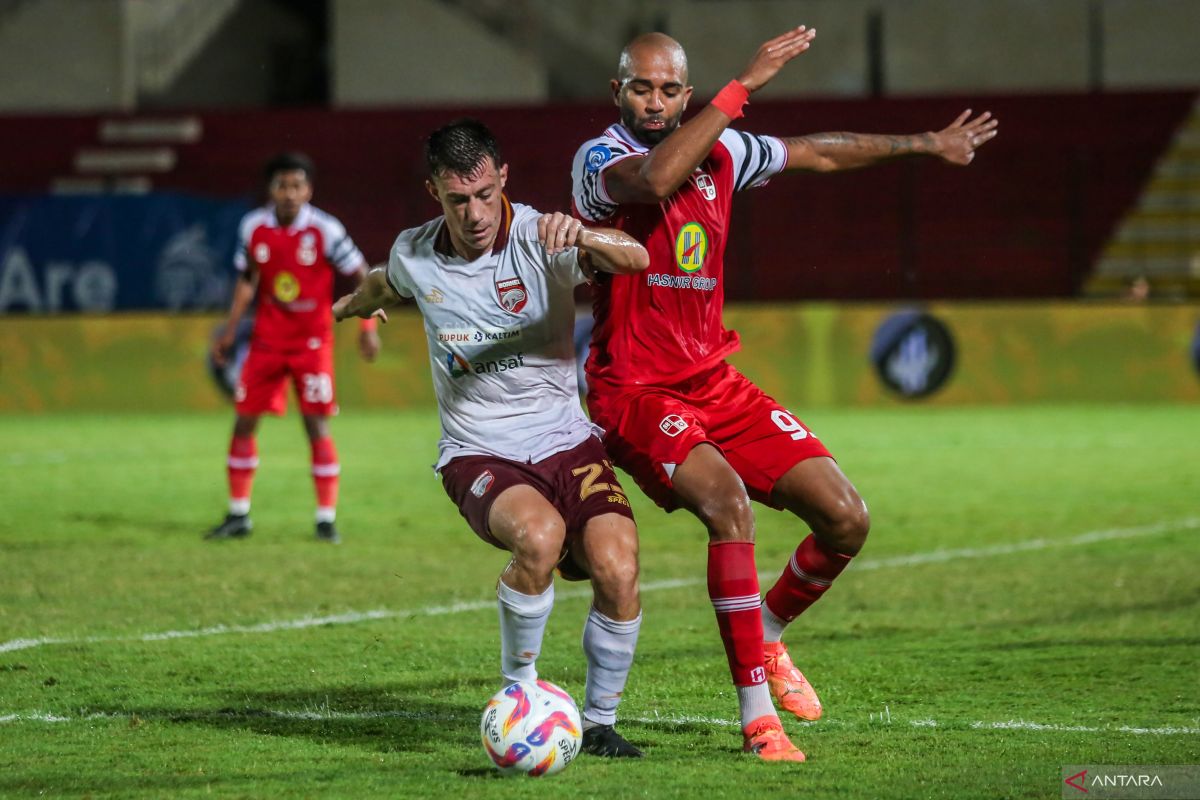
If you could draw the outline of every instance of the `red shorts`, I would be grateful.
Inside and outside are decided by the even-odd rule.
[[[327,342],[317,348],[293,351],[276,351],[252,345],[242,368],[235,394],[237,414],[251,416],[265,413],[282,414],[287,410],[286,385],[289,377],[296,391],[302,415],[331,416],[338,412],[334,391],[332,343]]]
[[[469,455],[452,459],[441,470],[444,488],[472,529],[480,538],[498,548],[508,549],[490,533],[488,518],[492,504],[503,491],[514,485],[530,485],[553,505],[566,523],[567,540],[561,567],[565,578],[578,579],[584,576],[571,569],[569,554],[572,541],[583,531],[588,521],[603,514],[614,513],[633,519],[628,499],[619,482],[602,444],[597,438],[590,437],[574,448],[553,455],[536,463],[517,462],[492,456]]]
[[[697,444],[708,443],[718,447],[745,484],[751,499],[779,508],[769,499],[774,485],[793,465],[813,457],[833,457],[821,442],[800,420],[728,364],[724,363],[669,387],[643,386],[616,392],[593,380],[587,402],[593,420],[606,431],[604,442],[614,461],[632,475],[644,492],[659,506],[669,511],[678,507],[673,494],[672,474]]]

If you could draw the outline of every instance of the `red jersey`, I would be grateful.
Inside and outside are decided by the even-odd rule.
[[[723,258],[728,236],[733,192],[762,185],[786,166],[786,148],[779,139],[726,129],[691,177],[668,199],[659,204],[616,204],[604,186],[604,171],[623,159],[643,156],[650,150],[618,123],[580,147],[573,162],[573,204],[576,215],[587,222],[617,228],[636,238],[650,253],[650,266],[645,272],[629,275],[599,275],[596,282],[595,321],[591,351],[586,367],[589,381],[613,385],[674,384],[714,365],[739,348],[739,337],[723,326]]]
[[[364,262],[363,256],[336,218],[306,203],[288,228],[281,227],[271,206],[254,210],[242,218],[235,267],[243,273],[251,260],[258,271],[257,308],[251,345],[282,351],[316,349],[332,340],[332,307],[335,269],[344,274],[352,274]]]

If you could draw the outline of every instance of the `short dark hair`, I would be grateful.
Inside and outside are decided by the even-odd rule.
[[[313,161],[305,154],[298,152],[282,152],[269,159],[264,166],[264,181],[269,186],[278,173],[290,171],[303,171],[308,181],[312,184],[315,173]]]
[[[462,118],[447,124],[433,132],[426,141],[425,148],[426,163],[431,177],[446,172],[465,177],[473,174],[486,157],[490,157],[498,168],[502,162],[500,148],[494,136],[484,123],[474,118]]]

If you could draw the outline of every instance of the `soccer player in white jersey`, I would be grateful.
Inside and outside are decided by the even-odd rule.
[[[494,137],[481,122],[463,119],[435,131],[427,141],[428,191],[442,205],[443,215],[398,235],[386,268],[373,269],[358,290],[334,303],[334,318],[370,317],[381,309],[411,299],[423,314],[442,430],[436,467],[451,498],[479,538],[513,554],[498,583],[502,675],[505,682],[537,680],[535,664],[554,597],[553,576],[556,566],[565,579],[590,579],[595,597],[584,627],[583,646],[588,662],[583,719],[583,752],[612,757],[638,757],[642,753],[614,730],[616,709],[632,663],[641,617],[638,593],[637,533],[629,504],[594,427],[580,407],[573,346],[574,288],[595,271],[633,274],[649,265],[648,252],[630,236],[611,229],[584,229],[580,221],[561,213],[545,214],[508,200],[503,192],[508,172]]]

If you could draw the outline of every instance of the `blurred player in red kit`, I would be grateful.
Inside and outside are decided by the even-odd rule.
[[[727,127],[742,114],[749,97],[812,43],[815,32],[801,26],[763,44],[745,70],[684,125],[679,121],[691,95],[685,52],[677,42],[662,34],[641,35],[624,48],[612,89],[621,120],[578,148],[572,170],[574,207],[581,219],[625,231],[647,246],[651,264],[643,274],[596,276],[595,329],[587,366],[589,409],[612,456],[663,509],[687,508],[704,523],[709,533],[708,586],[740,704],[745,750],[768,761],[804,761],[804,754],[787,739],[771,700],[802,719],[818,719],[822,708],[811,686],[794,666],[781,640],[783,629],[820,597],[863,546],[870,525],[866,505],[816,435],[789,411],[735,370],[725,359],[739,347],[738,335],[722,326],[724,262],[733,193],[758,186],[785,170],[830,171],[858,168],[899,156],[926,154],[960,166],[972,161],[975,149],[996,135],[996,122],[986,113],[973,118],[968,110],[941,131],[905,136],[826,133],[784,139],[750,134]],[[812,531],[800,544],[772,588],[761,599],[755,563],[752,499],[796,514]]]
[[[235,265],[239,273],[225,330],[213,345],[213,359],[223,365],[235,340],[238,323],[252,302],[258,301],[250,347],[235,393],[236,416],[228,458],[229,508],[225,519],[207,534],[208,539],[244,538],[253,529],[249,515],[252,482],[258,462],[255,432],[262,413],[281,414],[286,410],[286,389],[289,381],[295,388],[312,453],[312,471],[317,499],[315,535],[318,540],[334,543],[341,541],[335,523],[340,466],[329,428],[329,417],[337,412],[334,390],[331,307],[334,298],[335,270],[358,285],[366,274],[366,261],[337,219],[311,205],[314,169],[306,155],[286,152],[271,159],[264,169],[270,203],[247,214],[241,221]],[[372,361],[381,347],[373,318],[361,322],[359,345],[364,360]]]

